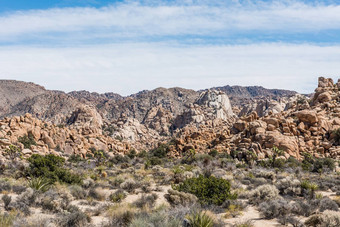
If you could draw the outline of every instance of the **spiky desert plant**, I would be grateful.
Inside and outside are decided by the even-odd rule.
[[[38,178],[32,178],[28,181],[28,185],[29,187],[38,191],[44,192],[48,190],[52,184],[48,179],[40,177]]]
[[[209,216],[206,212],[202,211],[191,214],[192,215],[187,216],[188,223],[190,227],[213,227],[214,222],[212,217]]]

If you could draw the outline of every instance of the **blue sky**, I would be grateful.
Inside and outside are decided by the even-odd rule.
[[[92,91],[104,92],[111,91],[126,95],[146,89],[152,89],[160,86],[167,87],[178,86],[195,89],[227,85],[260,85],[271,88],[280,88],[293,89],[303,93],[312,92],[316,85],[318,76],[338,78],[340,70],[340,1],[304,1],[292,0],[262,1],[242,0],[211,1],[205,0],[159,1],[147,0],[143,1],[53,0],[36,1],[18,0],[0,0],[0,77],[4,79],[13,79],[36,82],[48,88],[67,91],[84,89]]]

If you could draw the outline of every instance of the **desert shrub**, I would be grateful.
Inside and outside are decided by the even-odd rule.
[[[2,196],[2,200],[4,203],[4,207],[7,211],[8,209],[8,207],[12,199],[11,196],[5,194],[5,195]]]
[[[129,162],[129,158],[127,156],[119,155],[121,154],[117,154],[109,161],[112,161],[114,164],[127,163]]]
[[[329,170],[333,171],[335,168],[335,160],[334,160],[330,158],[316,158],[313,164],[313,168],[312,171],[315,172],[322,172],[328,170]]]
[[[36,143],[33,137],[33,135],[29,134],[28,136],[26,135],[22,137],[20,137],[18,138],[18,142],[22,143],[23,144],[25,149],[31,149],[32,144],[33,145],[36,145]]]
[[[300,162],[295,158],[292,156],[290,156],[287,160],[286,162],[288,166],[289,167],[293,168],[297,168],[297,167],[301,166],[301,162]]]
[[[113,212],[112,213],[109,218],[109,222],[108,223],[105,227],[111,227],[115,226],[124,227],[128,227],[132,221],[136,214],[134,213],[136,212],[130,209],[126,209],[123,207],[121,208],[119,208]]]
[[[262,202],[263,202],[277,198],[279,193],[278,189],[275,186],[267,184],[265,185],[259,186],[259,187],[249,192],[249,201],[254,204],[258,204]]]
[[[310,217],[305,221],[305,225],[307,226],[318,227],[336,227],[340,226],[340,216],[337,212],[333,211],[326,211],[323,213],[314,215]]]
[[[264,202],[259,205],[259,210],[265,218],[270,219],[282,217],[286,216],[290,213],[291,207],[287,201],[283,199],[277,199],[275,200],[271,200]]]
[[[282,195],[292,195],[292,196],[301,194],[301,183],[299,180],[295,179],[292,177],[287,177],[277,181],[276,186]]]
[[[217,150],[213,149],[214,150],[211,150],[208,154],[213,157],[215,157],[219,154]]]
[[[34,204],[37,198],[38,193],[32,189],[31,188],[27,188],[26,190],[17,197],[16,201],[24,204],[28,206],[30,206]]]
[[[196,212],[192,214],[187,216],[187,221],[189,226],[192,227],[213,227],[214,223],[214,221],[212,217],[205,212],[201,211],[200,212]]]
[[[132,179],[127,179],[127,180],[120,184],[120,188],[125,190],[131,193],[132,192],[141,185],[134,180]]]
[[[159,165],[161,165],[163,163],[162,159],[161,159],[157,157],[151,157],[147,159],[145,163],[145,169],[147,169],[152,166]]]
[[[26,218],[22,216],[17,216],[13,223],[13,227],[42,227],[51,226],[55,226],[54,221],[52,218],[38,217],[37,217],[33,219],[34,220]]]
[[[158,197],[157,194],[153,193],[149,195],[144,195],[144,194],[140,197],[142,198],[137,199],[134,204],[139,208],[143,208],[147,207],[152,208],[155,204],[156,201]]]
[[[315,183],[307,181],[309,180],[305,180],[301,182],[301,187],[304,191],[308,193],[311,198],[314,198],[315,196],[315,192],[318,188],[318,185]]]
[[[165,158],[170,150],[169,149],[169,145],[167,144],[161,144],[156,148],[152,149],[150,152],[151,155],[159,158]]]
[[[136,157],[137,155],[137,153],[135,149],[133,149],[129,151],[127,155],[130,159],[132,159]]]
[[[9,181],[5,179],[1,179],[0,182],[0,191],[1,193],[5,191],[11,191],[12,187],[10,183],[11,182],[7,182]]]
[[[129,227],[133,227],[152,226],[173,227],[183,227],[182,222],[182,220],[176,218],[171,216],[167,211],[158,211],[150,214],[146,213],[142,213],[133,218]]]
[[[12,191],[17,194],[21,194],[22,192],[26,190],[27,187],[23,185],[13,185],[12,187]]]
[[[290,226],[287,224],[291,224],[294,227],[303,227],[305,226],[297,217],[289,215],[290,216],[283,216],[279,218],[278,219],[279,223],[280,223],[285,226]]]
[[[335,168],[335,160],[334,160],[330,158],[316,158],[314,157],[310,154],[306,152],[306,153],[303,154],[304,158],[304,159],[302,162],[302,168],[307,171],[318,172],[329,171],[329,170],[333,171]]]
[[[327,197],[325,197],[320,200],[319,208],[320,212],[322,212],[326,210],[330,210],[337,211],[339,210],[339,208],[336,202]]]
[[[244,207],[242,205],[238,204],[230,204],[225,212],[224,218],[225,217],[226,218],[233,218],[238,216],[242,214],[242,212],[244,209]]]
[[[16,216],[16,214],[12,212],[13,213],[9,213],[5,212],[7,213],[0,214],[0,226],[3,227],[12,227],[12,225]]]
[[[243,221],[237,222],[233,225],[231,226],[234,227],[254,227],[254,222],[251,220],[245,220],[247,221]]]
[[[39,198],[37,202],[43,209],[54,212],[63,212],[68,209],[70,201],[72,200],[72,196],[68,191],[63,188],[59,188],[55,187],[50,189],[46,192],[42,194],[37,198]]]
[[[69,188],[71,195],[77,199],[85,199],[87,196],[87,191],[82,188],[81,186],[77,185],[70,185]]]
[[[195,195],[189,193],[181,192],[175,190],[169,189],[167,194],[164,195],[165,199],[171,204],[169,205],[176,206],[180,205],[183,206],[188,206],[188,205],[196,203],[198,199],[197,198]]]
[[[68,161],[73,163],[77,163],[84,160],[81,155],[77,154],[72,154],[68,159]]]
[[[60,219],[58,224],[61,226],[66,227],[82,226],[86,226],[91,220],[91,218],[83,212],[78,209],[74,207],[69,214],[65,215]]]
[[[89,191],[88,196],[89,196],[97,200],[103,201],[104,199],[105,201],[106,195],[102,188],[100,187],[94,187],[96,188],[91,188]]]
[[[251,178],[249,179],[251,183],[249,186],[249,188],[252,188],[267,184],[269,183],[267,179],[260,177],[262,178]]]
[[[230,183],[228,180],[212,177],[214,176],[206,177],[202,175],[193,178],[187,179],[182,183],[176,186],[173,186],[173,189],[193,194],[197,197],[200,203],[206,205],[210,204],[221,205],[225,200],[230,199],[236,199],[237,195],[230,192]]]
[[[307,202],[305,202],[300,200],[292,204],[292,213],[303,216],[307,217],[311,215],[317,208],[311,204],[310,204]]]
[[[272,171],[255,169],[256,170],[252,171],[253,175],[257,178],[264,178],[270,180],[272,180],[272,182],[275,178],[276,177],[275,172]]]
[[[27,174],[33,177],[43,177],[49,180],[53,183],[57,181],[72,184],[81,184],[82,180],[81,176],[71,173],[68,169],[62,168],[65,162],[65,159],[51,154],[43,156],[37,154],[33,154],[28,160],[30,164],[28,169]]]
[[[18,159],[21,155],[21,149],[19,147],[12,145],[9,146],[9,147],[5,149],[4,155],[7,155],[13,162],[17,157]]]
[[[39,191],[43,192],[47,191],[50,187],[51,185],[51,181],[45,178],[39,177],[37,178],[33,178],[29,180],[28,181],[28,186],[33,189]]]
[[[108,155],[105,151],[101,150],[96,151],[98,150],[94,151],[93,154],[93,158],[95,159],[96,163],[97,166],[101,165],[105,163],[109,156]]]
[[[90,178],[86,178],[88,179],[83,180],[82,187],[86,189],[87,189],[94,186],[95,184],[94,180]]]
[[[110,197],[110,201],[114,202],[119,203],[126,198],[126,195],[124,191],[120,189],[118,189],[118,190],[111,194],[110,193],[109,199]]]

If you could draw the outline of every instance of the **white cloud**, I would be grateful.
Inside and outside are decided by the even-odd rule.
[[[44,10],[21,11],[0,16],[0,41],[13,40],[13,38],[24,39],[28,36],[35,36],[43,34],[52,34],[56,32],[64,34],[64,38],[70,37],[70,39],[93,38],[103,37],[120,38],[128,37],[137,38],[145,36],[188,35],[212,35],[217,34],[226,36],[231,33],[253,31],[267,31],[288,33],[293,32],[306,32],[340,28],[340,5],[307,4],[296,1],[276,1],[269,3],[255,3],[233,4],[229,3],[216,5],[202,2],[187,4],[141,4],[131,1],[126,3],[113,5],[101,8],[59,8]]]
[[[90,46],[57,48],[28,47],[22,46],[0,48],[0,77],[4,79],[12,79],[36,82],[49,88],[69,91],[86,89],[86,90],[103,92],[110,91],[127,95],[145,89],[152,89],[160,86],[167,87],[179,86],[187,88],[198,89],[226,85],[260,85],[270,88],[283,88],[296,90],[302,92],[311,92],[317,86],[317,76],[331,76],[335,79],[339,76],[340,68],[339,62],[340,56],[340,46],[321,46],[303,44],[299,45],[285,44],[261,44],[230,46],[179,46],[162,43],[144,44],[137,43],[133,44],[97,45]]]

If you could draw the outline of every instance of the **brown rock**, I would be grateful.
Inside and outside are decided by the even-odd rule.
[[[299,111],[294,113],[297,118],[301,121],[305,123],[312,124],[316,123],[318,122],[318,118],[316,112],[312,110],[301,110],[303,111]]]

